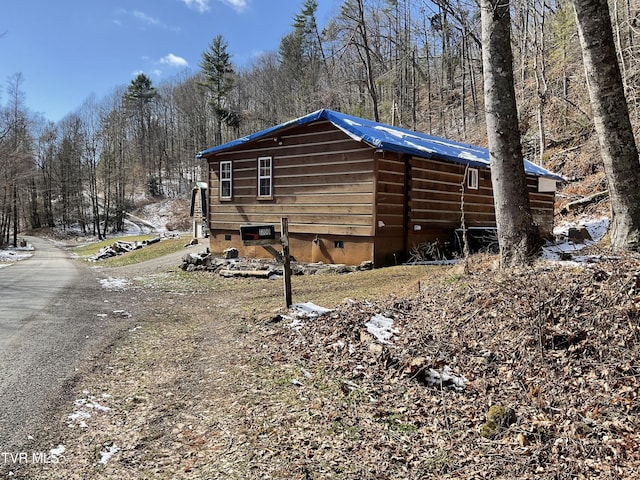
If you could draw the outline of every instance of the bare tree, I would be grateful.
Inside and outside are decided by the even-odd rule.
[[[7,125],[8,129],[7,146],[7,170],[2,195],[3,212],[2,217],[2,240],[8,242],[11,233],[13,246],[17,247],[17,235],[20,228],[20,219],[19,210],[20,204],[19,193],[29,176],[31,153],[31,141],[28,130],[28,113],[24,103],[24,93],[22,89],[23,77],[20,72],[10,77],[7,83],[7,91],[9,99],[9,105],[7,111]]]
[[[379,97],[376,85],[376,75],[374,69],[374,65],[371,48],[369,44],[370,41],[365,12],[365,8],[363,0],[348,0],[343,4],[341,15],[350,27],[351,31],[350,42],[356,46],[356,50],[365,69],[366,87],[372,103],[373,116],[375,121],[380,121],[379,106]]]
[[[79,112],[79,116],[83,133],[82,138],[83,142],[82,163],[88,189],[87,195],[90,203],[91,213],[92,233],[102,240],[103,236],[100,226],[101,220],[101,204],[98,189],[98,183],[97,170],[100,157],[101,145],[99,132],[100,128],[100,112],[98,102],[93,94],[83,104]]]
[[[539,233],[531,214],[519,133],[512,64],[510,4],[508,0],[481,0],[484,82],[487,134],[491,163],[491,172],[500,254],[501,267],[506,267],[526,264],[540,246]]]
[[[610,194],[612,216],[611,245],[614,250],[640,250],[640,169],[638,153],[635,141],[616,52],[608,4],[606,0],[573,0],[574,6],[596,130],[598,137]]]

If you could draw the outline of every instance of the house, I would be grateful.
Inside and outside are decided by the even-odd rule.
[[[216,253],[233,246],[246,256],[265,256],[261,247],[243,245],[239,232],[240,226],[250,224],[275,224],[278,230],[281,218],[288,218],[290,252],[297,261],[354,264],[372,260],[376,266],[402,261],[414,247],[425,242],[452,242],[456,229],[460,228],[463,208],[466,228],[495,229],[495,217],[487,149],[464,144],[324,109],[302,117],[200,152],[197,156],[209,162],[209,194],[208,225],[210,229],[210,249]],[[531,206],[537,223],[543,233],[551,234],[556,183],[563,178],[526,160],[525,165]]]
[[[197,182],[192,190],[190,212],[190,216],[192,219],[192,224],[193,238],[196,239],[206,238],[208,236],[207,219],[207,194],[208,186],[206,182]]]

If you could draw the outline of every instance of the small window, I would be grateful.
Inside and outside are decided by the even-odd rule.
[[[258,198],[272,198],[272,157],[259,157],[258,160]]]
[[[232,161],[222,161],[220,164],[220,173],[219,177],[220,185],[220,191],[219,195],[221,199],[232,199]]]
[[[470,189],[478,189],[479,187],[479,174],[478,169],[473,168],[469,168],[467,171],[467,188]]]
[[[334,248],[340,249],[344,249],[344,241],[342,240],[335,240],[334,243]]]
[[[556,181],[553,179],[546,178],[542,177],[538,177],[538,192],[544,193],[555,192],[556,190]]]

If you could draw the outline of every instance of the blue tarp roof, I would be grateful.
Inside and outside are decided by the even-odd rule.
[[[196,157],[200,158],[209,154],[219,152],[274,134],[283,129],[296,125],[304,125],[320,120],[327,120],[357,141],[366,143],[374,148],[426,158],[434,158],[475,167],[488,167],[490,163],[489,154],[487,149],[413,131],[357,117],[326,109],[322,109],[307,115],[209,149],[199,152]],[[524,160],[525,172],[531,175],[548,178],[559,181],[564,181],[563,177],[526,160]]]

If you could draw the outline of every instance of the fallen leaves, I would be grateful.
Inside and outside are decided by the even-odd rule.
[[[281,324],[270,350],[288,358],[288,364],[321,372],[301,386],[291,404],[303,403],[323,391],[322,413],[299,429],[287,429],[283,450],[308,441],[310,436],[327,439],[334,447],[320,452],[327,465],[342,465],[332,471],[308,467],[312,478],[357,478],[358,470],[352,467],[353,451],[367,452],[362,461],[380,478],[420,478],[425,475],[441,478],[496,478],[588,478],[637,473],[640,455],[634,453],[640,426],[634,415],[638,410],[638,335],[636,295],[638,260],[626,258],[601,265],[570,268],[551,268],[545,264],[504,274],[484,271],[421,285],[419,297],[380,299],[374,302],[345,302],[332,312],[296,326],[295,332]],[[365,330],[372,318],[393,318],[393,335],[376,338]],[[451,377],[469,379],[451,392],[441,388]]]

